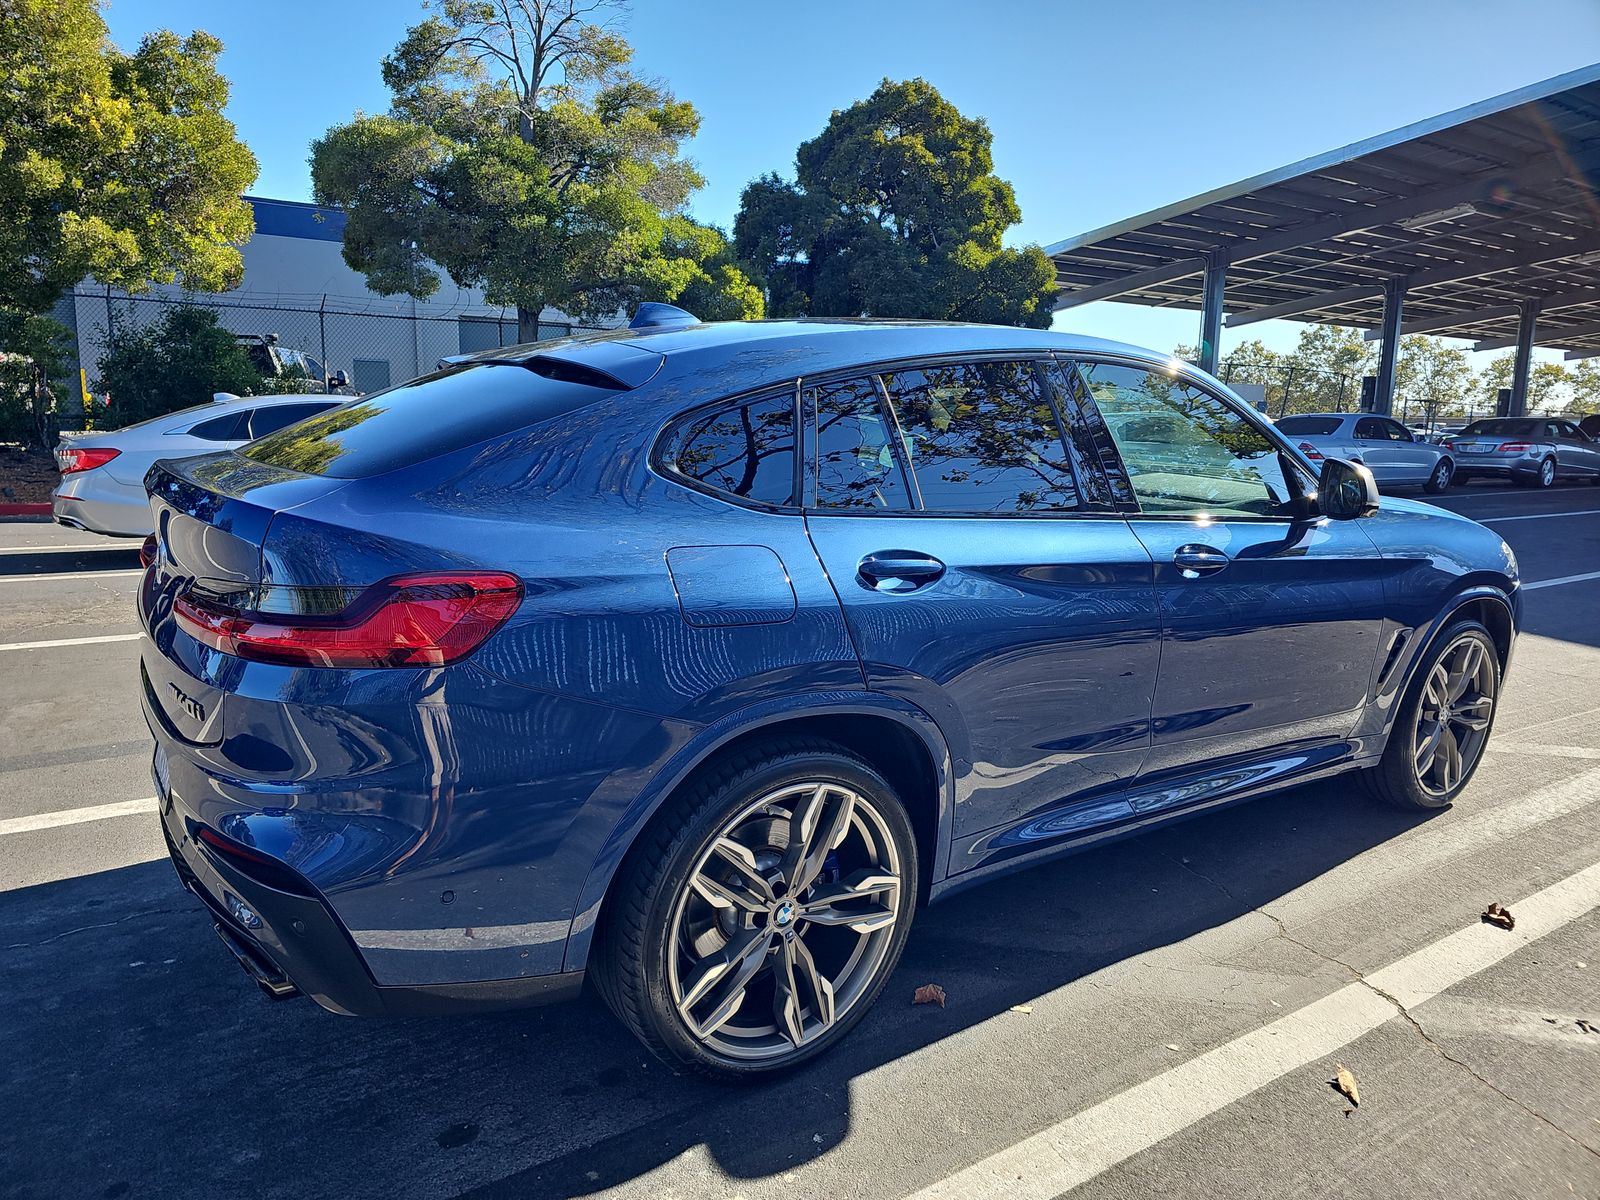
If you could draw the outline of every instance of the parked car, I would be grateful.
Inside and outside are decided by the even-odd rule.
[[[158,459],[197,454],[234,447],[345,402],[349,397],[313,395],[262,396],[242,399],[221,394],[222,399],[107,432],[65,433],[54,454],[62,477],[51,498],[54,522],[90,532],[123,537],[145,537],[154,530],[144,482],[145,471]]]
[[[1448,448],[1459,457],[1458,480],[1481,476],[1508,478],[1514,483],[1545,488],[1553,486],[1560,478],[1600,482],[1600,445],[1569,420],[1539,417],[1491,418],[1473,422],[1449,441]]]
[[[641,328],[488,351],[240,449],[153,466],[147,479],[156,534],[140,593],[144,697],[162,825],[178,873],[261,988],[353,1015],[482,1010],[575,996],[587,978],[629,1029],[672,1067],[743,1078],[796,1066],[838,1043],[886,985],[917,909],[990,877],[1202,810],[1350,770],[1395,804],[1439,809],[1463,794],[1489,736],[1521,604],[1514,556],[1497,534],[1460,516],[1379,494],[1366,467],[1327,458],[1318,474],[1288,439],[1209,376],[1148,350],[1049,332],[943,323],[843,321],[657,325],[652,313]]]
[[[1297,446],[1313,463],[1327,457],[1337,457],[1364,464],[1383,487],[1420,486],[1430,493],[1441,493],[1450,486],[1456,467],[1451,451],[1419,438],[1396,420],[1369,413],[1294,414],[1278,419],[1277,429],[1295,441]]]

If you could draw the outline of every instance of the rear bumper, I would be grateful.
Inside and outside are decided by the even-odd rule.
[[[147,504],[110,496],[66,494],[60,489],[52,496],[52,518],[55,523],[68,527],[111,536],[130,537],[144,537],[153,532],[153,520]]]
[[[583,972],[450,984],[383,986],[376,983],[347,931],[312,884],[284,865],[270,867],[273,884],[256,877],[249,866],[196,841],[197,824],[185,817],[158,777],[163,834],[180,882],[206,907],[223,942],[262,990],[278,999],[305,993],[327,1010],[346,1016],[408,1016],[524,1007],[570,999],[582,989]]]
[[[1531,459],[1521,456],[1511,457],[1490,454],[1481,456],[1462,453],[1454,457],[1456,475],[1465,474],[1517,478],[1530,478],[1537,474],[1541,460],[1536,458]]]

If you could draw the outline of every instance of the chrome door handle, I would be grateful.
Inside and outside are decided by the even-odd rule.
[[[917,552],[898,550],[872,552],[861,559],[858,565],[859,579],[874,590],[889,592],[906,592],[928,584],[942,576],[946,568],[943,562],[931,556]]]
[[[1174,552],[1173,559],[1174,565],[1178,567],[1184,578],[1191,579],[1218,572],[1225,568],[1231,561],[1228,555],[1213,547],[1195,544],[1181,546]]]

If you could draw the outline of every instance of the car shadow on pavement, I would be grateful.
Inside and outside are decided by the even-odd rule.
[[[669,1074],[592,1001],[520,1013],[422,1020],[349,1020],[327,1015],[305,1000],[275,1003],[263,999],[233,963],[163,861],[0,894],[0,1008],[7,1030],[0,1089],[14,1110],[0,1126],[0,1151],[10,1196],[369,1196],[574,1197],[622,1184],[700,1145],[731,1176],[756,1179],[794,1169],[841,1143],[851,1126],[850,1089],[853,1078],[1117,962],[1229,922],[1428,818],[1373,806],[1337,780],[1214,814],[998,880],[920,913],[902,964],[875,1008],[845,1042],[818,1062],[775,1083],[736,1089]],[[912,989],[932,980],[947,989],[947,1008],[911,1006]]]

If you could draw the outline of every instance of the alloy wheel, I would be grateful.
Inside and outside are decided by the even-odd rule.
[[[1541,487],[1549,487],[1554,484],[1556,473],[1556,467],[1554,461],[1548,459],[1543,462],[1540,469],[1539,482]]]
[[[1447,797],[1472,770],[1487,740],[1495,703],[1495,671],[1482,638],[1467,635],[1457,639],[1437,660],[1425,682],[1413,738],[1413,763],[1417,779],[1423,790],[1436,797]]]
[[[1436,491],[1443,491],[1448,487],[1451,477],[1451,469],[1448,460],[1441,460],[1436,466],[1433,478],[1433,485]]]
[[[671,926],[667,978],[672,1002],[687,1032],[714,1054],[746,1062],[782,1059],[826,1035],[872,988],[891,948],[902,905],[901,854],[887,822],[869,798],[844,784],[819,780],[787,785],[749,804],[722,828],[699,858],[675,906]]]

